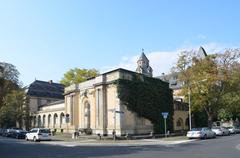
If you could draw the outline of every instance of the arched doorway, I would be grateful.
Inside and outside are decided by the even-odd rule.
[[[182,118],[178,118],[177,122],[176,123],[177,128],[182,131],[183,129],[184,131],[184,123]]]
[[[51,125],[51,114],[49,114],[48,117],[48,129]]]
[[[55,129],[57,122],[58,116],[55,112],[53,120],[53,126]]]
[[[60,128],[62,128],[62,126],[64,118],[64,113],[61,113],[60,116]]]
[[[84,107],[84,128],[88,128],[88,130],[91,126],[90,121],[90,106],[89,102],[85,102]]]

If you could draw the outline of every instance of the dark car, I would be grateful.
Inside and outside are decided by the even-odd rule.
[[[23,130],[20,128],[12,127],[14,128],[10,128],[6,129],[5,134],[4,132],[4,136],[9,137],[13,137],[13,136],[17,129],[18,130]]]
[[[8,129],[1,129],[0,134],[1,136],[5,136],[5,134],[7,130]]]
[[[27,131],[25,130],[14,130],[14,132],[13,130],[10,136],[10,137],[18,139],[25,139]]]

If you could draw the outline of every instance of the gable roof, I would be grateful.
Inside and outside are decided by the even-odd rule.
[[[34,81],[34,82],[29,85],[27,93],[29,96],[42,97],[49,98],[60,99],[64,99],[63,92],[64,94],[64,86],[62,84],[50,82],[43,81],[37,80]]]

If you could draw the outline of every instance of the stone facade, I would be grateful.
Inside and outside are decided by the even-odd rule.
[[[56,131],[63,132],[63,130],[67,129],[67,125],[65,121],[65,105],[63,99],[62,101],[58,101],[53,103],[50,103],[46,105],[39,107],[39,110],[35,113],[33,118],[32,125],[34,127],[43,127],[52,129]]]
[[[152,128],[152,124],[147,120],[143,118],[139,118],[133,113],[127,110],[126,106],[122,104],[118,97],[117,88],[113,81],[120,79],[131,79],[134,72],[122,69],[118,69],[101,75],[95,78],[79,84],[70,86],[65,89],[65,113],[69,114],[70,118],[69,126],[69,130],[74,131],[77,129],[91,129],[93,133],[98,134],[111,134],[114,129],[118,135],[129,133],[130,134],[150,133],[153,129]]]
[[[116,69],[79,84],[75,84],[65,88],[64,93],[64,101],[59,101],[51,103],[46,104],[39,107],[37,112],[35,112],[32,124],[33,127],[42,127],[49,128],[58,132],[72,132],[80,130],[90,129],[93,134],[101,134],[105,135],[110,134],[114,131],[119,135],[130,134],[142,134],[149,133],[153,130],[153,126],[149,120],[143,118],[139,118],[135,113],[128,111],[126,106],[122,104],[118,97],[117,88],[113,81],[120,79],[126,79],[131,80],[134,72],[122,69]],[[69,115],[68,119],[65,118]]]

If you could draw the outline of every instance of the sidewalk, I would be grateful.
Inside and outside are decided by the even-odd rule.
[[[68,137],[70,136],[65,137],[61,136],[62,137],[56,136],[54,136],[55,140],[49,141],[42,141],[41,143],[53,145],[57,145],[70,147],[81,146],[137,146],[156,145],[160,145],[169,146],[186,143],[194,141],[195,140],[189,140],[185,138],[187,137],[172,137],[166,138],[152,139],[148,139],[128,140],[117,140],[115,141],[111,139],[106,139],[98,140],[91,136],[89,137],[81,137],[78,139],[72,139]]]

